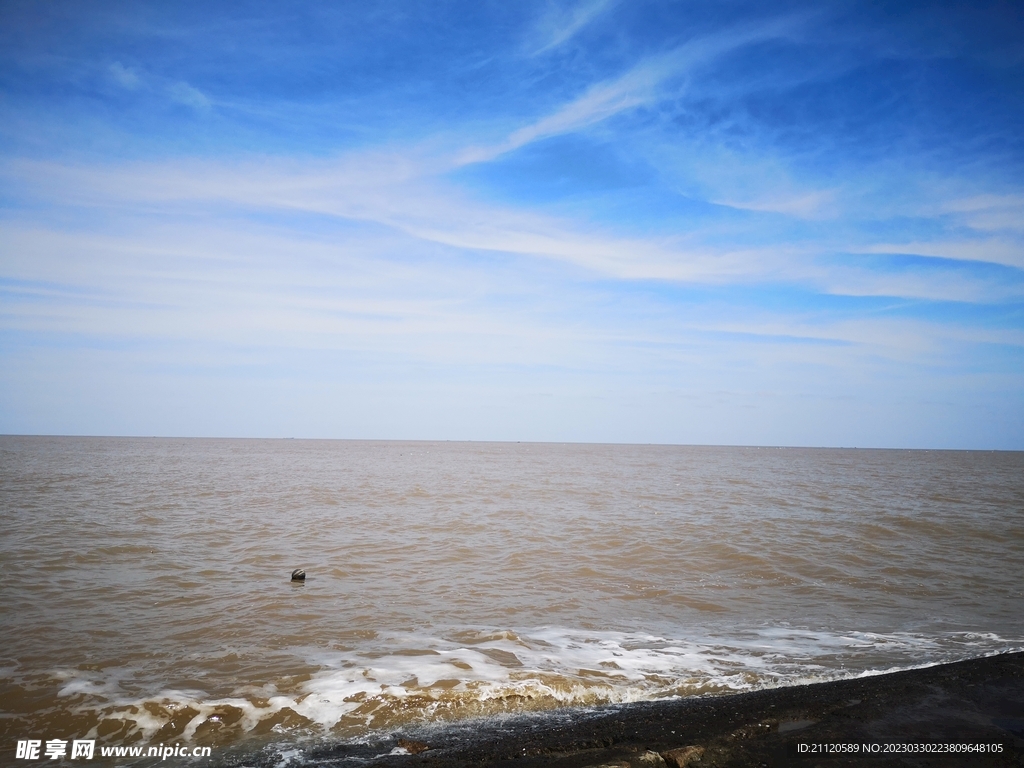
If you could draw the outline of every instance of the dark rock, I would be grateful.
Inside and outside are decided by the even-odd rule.
[[[662,753],[662,757],[668,765],[674,768],[686,768],[699,760],[705,750],[700,746],[693,745],[674,749]]]
[[[398,746],[406,751],[410,754],[418,754],[431,748],[425,743],[413,740],[402,738],[398,738]]]

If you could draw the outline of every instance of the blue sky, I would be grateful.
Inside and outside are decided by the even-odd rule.
[[[805,3],[526,0],[521,2],[233,3],[0,2],[0,433],[460,439],[1024,449],[1024,12],[1019,4]]]

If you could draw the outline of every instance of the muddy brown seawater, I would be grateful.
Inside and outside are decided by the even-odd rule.
[[[0,652],[3,750],[24,738],[88,738],[105,745],[195,744],[212,746],[219,755],[278,755],[283,764],[304,760],[314,749],[369,744],[434,728],[507,722],[525,716],[556,723],[560,712],[635,702],[739,693],[871,674],[1021,650],[1024,640],[1024,453],[472,443],[20,437],[0,436],[0,500],[5,528],[0,547],[4,648]],[[781,735],[800,733],[795,717],[778,725]]]

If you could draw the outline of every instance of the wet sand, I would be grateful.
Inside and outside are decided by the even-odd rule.
[[[547,766],[566,768],[601,766],[800,766],[1024,766],[1024,653],[1015,653],[863,678],[718,697],[642,703],[518,718],[484,726],[455,726],[431,732],[399,734],[385,741],[355,747],[341,745],[312,754],[309,765],[349,766],[351,758],[381,755],[371,765],[445,768],[470,765]],[[944,754],[912,752],[885,753],[893,744],[1001,745],[1001,752]],[[855,744],[858,752],[842,754],[815,753],[799,745]],[[399,746],[399,738],[408,750],[427,748],[417,754],[386,754]],[[878,744],[879,753],[865,754],[864,746]]]

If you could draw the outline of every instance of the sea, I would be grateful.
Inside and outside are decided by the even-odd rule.
[[[297,766],[328,744],[369,744],[395,732],[428,738],[432,730],[675,697],[699,697],[869,675],[1024,649],[1024,452],[453,442],[45,437],[1,436],[0,441],[0,731],[0,764],[31,764],[14,758],[18,741],[90,740],[99,748],[163,745],[210,746],[212,764]],[[175,761],[119,758],[116,765],[172,765]]]

